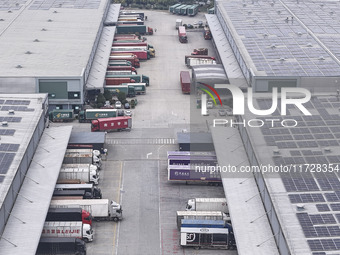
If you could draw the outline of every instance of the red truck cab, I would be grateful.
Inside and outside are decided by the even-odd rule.
[[[181,43],[186,43],[188,42],[187,37],[186,31],[184,26],[179,26],[178,30],[178,34],[179,40]]]
[[[190,79],[190,75],[189,71],[181,71],[180,74],[180,80],[182,91],[182,93],[186,93],[190,94],[190,87],[191,83]]]

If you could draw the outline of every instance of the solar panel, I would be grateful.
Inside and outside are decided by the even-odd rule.
[[[334,211],[340,211],[340,203],[333,203],[335,204],[330,204],[330,206],[333,212]]]
[[[11,122],[21,122],[22,117],[6,117],[0,116],[0,122],[4,121]]]
[[[13,136],[15,132],[15,130],[13,129],[0,129],[0,135],[4,135]]]
[[[339,250],[340,248],[340,239],[314,239],[310,240],[307,240],[308,243],[312,251],[322,251]]]
[[[320,193],[308,193],[306,194],[289,194],[288,196],[292,204],[293,203],[310,203],[321,202],[325,202],[325,200],[322,194]]]
[[[19,111],[34,111],[34,109],[33,108],[29,108],[26,106],[13,106],[15,105],[11,106],[4,105],[1,107],[1,111],[6,111],[10,110]]]
[[[30,100],[6,100],[4,104],[7,105],[28,105],[30,104]]]
[[[7,152],[17,152],[18,148],[19,148],[20,144],[12,144],[4,143],[0,143],[0,151]]]
[[[328,205],[326,204],[316,204],[316,207],[319,212],[323,212],[330,211],[330,209]]]
[[[13,153],[8,153],[0,152],[0,174],[6,174],[14,158],[15,154]]]

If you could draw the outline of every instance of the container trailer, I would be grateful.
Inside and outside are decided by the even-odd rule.
[[[94,132],[98,131],[107,132],[117,131],[126,130],[130,130],[132,126],[132,117],[123,116],[122,117],[108,118],[99,119],[97,120],[93,120],[91,126],[91,131]]]
[[[96,199],[100,199],[102,198],[102,194],[101,189],[97,187],[92,184],[56,184],[55,189],[55,191],[72,190],[84,190],[85,192],[85,197],[86,199],[90,199],[94,198]]]
[[[49,120],[53,122],[69,122],[74,120],[75,118],[74,114],[74,110],[72,109],[55,109],[49,112]]]
[[[45,221],[47,222],[52,221],[81,221],[85,224],[93,225],[92,224],[92,215],[88,212],[87,211],[80,208],[49,208]]]
[[[37,248],[36,255],[56,254],[57,251],[58,253],[59,254],[67,254],[86,255],[86,246],[84,241],[80,239],[76,238],[68,237],[64,237],[66,238],[40,238],[39,244]]]
[[[226,198],[192,198],[194,199],[189,199],[187,203],[186,210],[191,211],[220,211],[224,213],[229,213]]]
[[[88,122],[90,122],[95,119],[101,118],[116,117],[117,115],[117,110],[115,109],[86,109],[82,111],[80,111],[79,116],[79,122],[83,123]],[[130,77],[126,77],[124,78],[128,78]]]

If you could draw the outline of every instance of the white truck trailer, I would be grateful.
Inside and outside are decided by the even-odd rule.
[[[100,169],[102,162],[101,163],[100,151],[91,149],[67,149],[65,153],[63,163],[66,164],[93,164],[97,166],[99,170]]]
[[[85,241],[85,242],[89,242],[93,241],[93,236],[94,234],[91,225],[87,224],[83,224],[82,221],[48,221],[50,222],[45,222],[43,228],[41,237],[45,238],[58,237],[72,237],[79,238]]]
[[[226,198],[194,198],[188,200],[186,208],[187,211],[221,211],[221,212],[229,214]]]
[[[62,183],[62,180],[78,180],[81,182],[98,184],[99,180],[99,175],[97,170],[97,166],[96,166],[92,164],[63,164],[60,170],[60,171],[58,179],[58,183]]]
[[[177,211],[176,214],[177,222],[177,226],[179,230],[181,227],[181,220],[184,219],[188,219],[207,220],[222,220],[226,222],[230,222],[231,221],[230,217],[226,214],[220,211]]]
[[[91,213],[94,220],[112,220],[117,221],[122,219],[122,209],[121,205],[113,201],[109,201],[108,199],[82,199],[80,200],[52,200],[50,206],[52,208],[81,208]]]

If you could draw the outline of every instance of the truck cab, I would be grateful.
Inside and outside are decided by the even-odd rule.
[[[109,208],[109,212],[110,218],[111,218],[115,221],[121,220],[123,218],[122,215],[122,206],[114,201],[112,200]]]
[[[193,199],[189,199],[186,206],[186,210],[189,211],[196,211],[195,202],[195,200]]]

